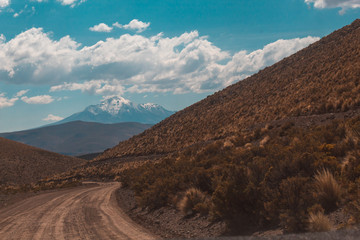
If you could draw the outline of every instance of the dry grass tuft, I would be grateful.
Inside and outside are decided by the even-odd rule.
[[[246,143],[244,147],[247,149],[251,149],[253,145],[251,144],[253,143]]]
[[[342,190],[340,186],[335,179],[332,173],[328,170],[324,169],[325,170],[320,171],[319,170],[315,176],[315,186],[316,194],[318,197],[320,202],[326,211],[330,211],[336,209],[337,206],[341,199],[342,194]]]
[[[260,143],[260,147],[262,147],[267,143],[269,142],[270,138],[271,137],[267,135],[260,141],[259,145]]]
[[[185,215],[190,215],[194,213],[199,204],[205,203],[206,199],[206,195],[198,189],[194,188],[189,188],[185,193],[184,197],[179,201],[178,205],[178,209]]]
[[[315,213],[310,213],[308,221],[309,225],[308,226],[308,230],[311,232],[322,232],[331,231],[334,227],[333,225],[327,216],[325,216],[322,212],[319,212]]]
[[[230,140],[226,140],[223,145],[224,148],[229,148],[234,147],[234,145]]]

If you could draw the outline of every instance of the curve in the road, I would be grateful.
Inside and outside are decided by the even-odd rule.
[[[102,183],[93,187],[81,188],[77,188],[49,193],[42,194],[22,201],[0,210],[0,239],[90,239],[155,239],[156,237],[132,221],[118,206],[114,194],[115,190],[120,187],[120,183]]]

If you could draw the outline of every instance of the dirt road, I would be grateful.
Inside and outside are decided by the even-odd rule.
[[[118,207],[113,192],[120,186],[119,183],[102,183],[89,187],[83,187],[42,194],[34,197],[29,198],[14,204],[6,208],[0,209],[0,239],[102,239],[153,239],[157,238],[135,223]]]

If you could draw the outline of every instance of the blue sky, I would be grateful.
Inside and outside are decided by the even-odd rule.
[[[329,33],[350,23],[360,16],[360,0],[193,0],[59,0],[0,0],[0,132],[13,131],[41,126],[83,110],[86,106],[98,103],[104,98],[118,94],[137,103],[154,102],[172,110],[180,110],[229,85],[241,80],[263,68],[276,62],[305,47]]]

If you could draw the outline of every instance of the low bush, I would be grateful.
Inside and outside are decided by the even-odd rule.
[[[311,194],[309,194],[310,187],[309,186],[309,178],[301,177],[290,177],[282,181],[280,185],[280,195],[278,207],[280,214],[280,219],[282,224],[287,232],[298,232],[302,231],[306,229],[306,224],[307,210],[313,203],[313,199],[311,198]]]
[[[181,212],[185,215],[191,215],[196,212],[206,213],[206,205],[203,204],[205,203],[207,198],[205,194],[198,189],[194,188],[191,188],[187,190],[182,198],[178,203],[178,207]]]

